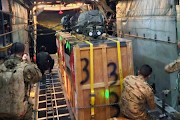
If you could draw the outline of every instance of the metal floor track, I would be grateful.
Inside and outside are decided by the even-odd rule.
[[[55,60],[55,62],[54,67],[51,74],[48,74],[44,75],[41,82],[40,81],[37,88],[36,101],[36,110],[37,108],[36,116],[36,120],[71,120],[72,116],[71,116],[69,111],[67,108],[68,106],[66,97],[64,96],[62,84],[61,80],[58,73],[58,66],[57,56],[54,54],[50,56]]]

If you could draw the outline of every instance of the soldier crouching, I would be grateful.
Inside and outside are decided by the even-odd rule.
[[[123,117],[128,119],[139,120],[154,120],[154,118],[147,113],[146,108],[146,104],[148,104],[148,108],[149,106],[150,110],[154,110],[156,106],[155,100],[154,98],[154,94],[151,88],[146,82],[152,72],[152,68],[151,67],[147,65],[143,65],[140,70],[138,76],[135,76],[131,75],[124,78],[123,85],[123,90],[120,101],[121,114],[123,114]]]

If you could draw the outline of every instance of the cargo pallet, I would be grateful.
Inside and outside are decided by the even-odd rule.
[[[75,115],[76,120],[88,120],[92,119],[97,120],[106,120],[113,117],[119,117],[120,109],[118,103],[121,95],[123,78],[129,75],[134,75],[133,61],[132,44],[131,40],[128,40],[120,38],[109,37],[105,37],[99,40],[94,40],[88,41],[91,39],[86,37],[80,36],[75,36],[68,33],[60,32],[56,34],[56,40],[58,48],[58,57],[60,70],[64,84],[71,107],[77,109],[73,109],[74,117]]]

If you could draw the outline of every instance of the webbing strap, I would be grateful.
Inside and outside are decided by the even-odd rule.
[[[122,67],[121,54],[120,43],[121,42],[110,38],[106,38],[109,40],[113,41],[117,43],[117,49],[118,57],[119,71],[120,83],[120,87],[122,93],[123,87],[123,80]]]
[[[91,104],[90,102],[91,106],[94,106],[95,102],[94,87],[94,77],[93,62],[93,44],[87,41],[84,41],[90,45],[90,76],[91,90]],[[91,120],[94,120],[94,107],[91,107]]]
[[[0,51],[5,51],[10,47],[12,46],[12,43],[4,47],[0,47]]]

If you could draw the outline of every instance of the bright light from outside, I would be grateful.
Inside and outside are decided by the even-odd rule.
[[[41,8],[45,7],[43,6],[45,5],[39,5],[36,7]]]
[[[82,3],[78,2],[77,5],[79,6],[84,5]]]
[[[61,3],[61,1],[56,1],[56,3]]]

